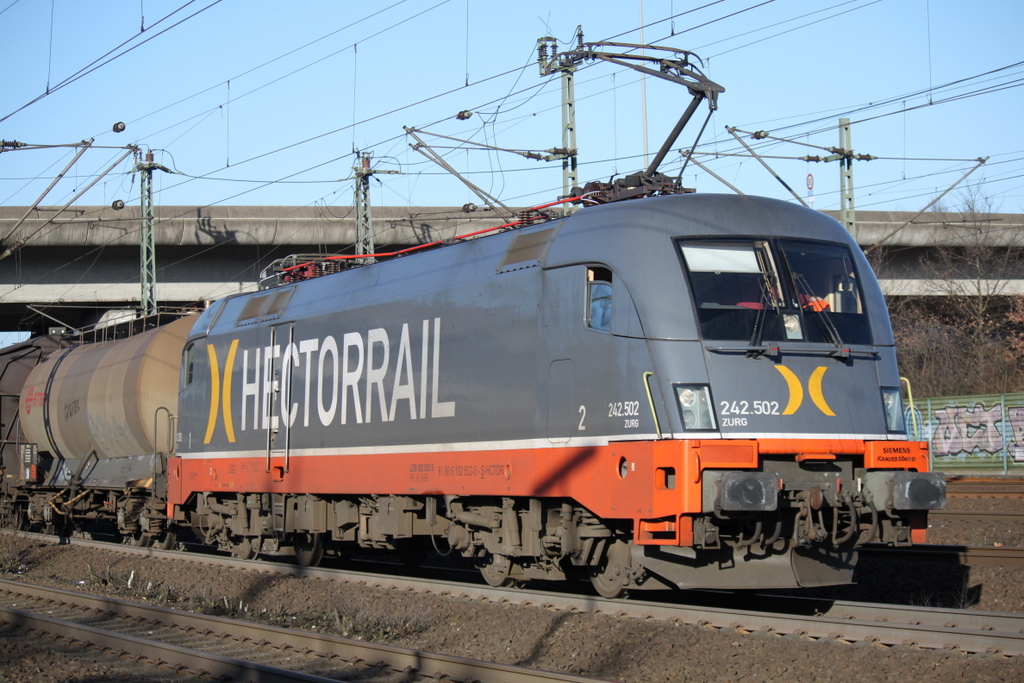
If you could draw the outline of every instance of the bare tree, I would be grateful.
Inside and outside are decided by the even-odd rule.
[[[890,303],[901,371],[911,379],[917,395],[937,396],[973,393],[994,393],[1024,389],[1024,375],[1016,343],[1023,349],[1024,305],[1017,304],[1021,296],[1010,286],[1024,274],[1024,250],[1014,244],[1015,236],[1002,224],[980,183],[967,186],[960,194],[956,211],[938,209],[931,214],[935,226],[932,230],[933,246],[919,264],[926,275],[930,296],[892,298]],[[1015,310],[1020,316],[1019,320],[1012,317]]]

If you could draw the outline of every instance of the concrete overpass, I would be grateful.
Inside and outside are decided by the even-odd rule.
[[[40,333],[55,325],[77,328],[98,322],[108,312],[135,308],[139,298],[139,208],[129,207],[116,211],[108,207],[73,207],[59,214],[55,208],[0,207],[0,238],[6,248],[19,241],[25,243],[0,262],[0,330],[22,330]],[[295,253],[320,254],[351,253],[355,238],[355,216],[353,207],[156,206],[157,297],[161,304],[179,307],[202,306],[204,302],[256,288],[261,272],[276,260]],[[940,295],[949,291],[949,280],[939,281],[920,265],[922,256],[940,247],[998,246],[1024,247],[1024,214],[971,215],[927,213],[915,218],[913,213],[859,211],[856,238],[865,249],[881,241],[884,246],[878,268],[885,292],[895,295]],[[373,207],[377,251],[453,237],[500,224],[504,220],[485,209],[469,213],[454,207]],[[999,284],[1002,293],[1024,294],[1024,273],[1016,273]]]

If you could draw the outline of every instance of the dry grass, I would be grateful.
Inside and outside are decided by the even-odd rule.
[[[33,545],[30,540],[20,537],[16,533],[18,527],[16,518],[12,513],[4,512],[0,517],[0,574],[18,573],[23,570],[28,555]]]

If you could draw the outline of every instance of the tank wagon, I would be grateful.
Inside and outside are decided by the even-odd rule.
[[[29,374],[33,368],[55,351],[70,346],[71,342],[61,335],[44,335],[0,349],[0,472],[5,482],[24,481],[32,464],[23,463],[19,443],[21,431],[18,408],[22,389]],[[0,480],[0,496],[4,485]]]
[[[80,524],[103,519],[116,520],[119,531],[140,541],[151,538],[145,526],[147,518],[164,519],[166,458],[172,452],[181,350],[195,318],[184,317],[164,326],[125,339],[91,344],[75,344],[51,354],[28,373],[20,392],[18,412],[24,443],[18,444],[22,469],[9,468],[5,477],[5,503],[23,506],[30,523],[64,527],[74,517]],[[161,537],[166,525],[156,520]]]
[[[174,371],[177,406],[164,398],[140,411],[139,427],[173,416],[173,442],[150,441],[112,450],[108,463],[146,456],[154,474],[151,482],[137,476],[97,497],[88,514],[116,513],[118,528],[141,542],[169,543],[185,532],[240,557],[293,552],[303,565],[360,547],[397,550],[412,562],[432,545],[471,557],[491,585],[587,574],[601,595],[664,587],[764,588],[836,584],[851,581],[858,546],[871,541],[900,544],[924,541],[928,510],[944,505],[945,480],[929,470],[927,443],[906,440],[894,344],[883,294],[861,251],[840,224],[819,212],[760,197],[686,194],[606,204],[556,219],[330,275],[219,300],[195,320],[180,321],[180,348],[158,354]],[[50,402],[50,432],[69,409],[46,384],[63,366],[58,358],[39,368],[22,397],[22,422],[41,459],[65,450],[26,410],[40,391]],[[88,415],[83,422],[123,444],[119,421]],[[76,457],[104,461],[99,438],[69,447]],[[76,485],[84,492],[91,486],[81,467]],[[64,492],[65,512],[80,510]]]

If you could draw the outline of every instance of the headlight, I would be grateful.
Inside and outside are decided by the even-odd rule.
[[[674,385],[678,405],[685,430],[716,430],[716,423],[710,395],[710,391],[708,385]]]
[[[903,511],[926,510],[938,510],[944,508],[946,499],[946,482],[944,473],[932,472],[921,473],[912,471],[870,471],[863,476],[862,485],[863,492],[880,508],[890,508]]]
[[[945,473],[921,473],[909,472],[893,472],[892,484],[893,488],[893,508],[900,510],[940,510],[945,507],[946,493]]]
[[[905,432],[904,417],[903,412],[901,392],[899,388],[881,388],[883,408],[885,414],[887,429],[890,432]]]
[[[718,507],[725,511],[777,511],[779,492],[779,480],[777,476],[770,473],[733,471],[723,474],[719,482],[718,493]]]

